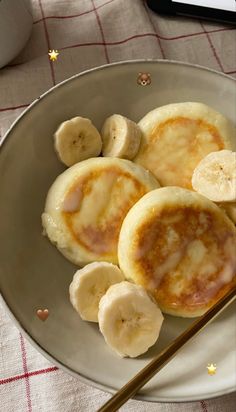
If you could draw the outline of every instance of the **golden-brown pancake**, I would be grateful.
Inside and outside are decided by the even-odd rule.
[[[43,226],[48,237],[67,258],[76,264],[81,265],[97,260],[108,261],[117,264],[117,244],[121,225],[125,216],[134,203],[150,190],[160,187],[157,180],[146,170],[128,160],[111,158],[92,158],[76,164],[58,176],[48,192],[45,208],[42,218]]]
[[[225,203],[220,203],[219,206],[224,210],[227,215],[233,222],[236,226],[236,202],[223,202]]]
[[[188,102],[171,104],[158,108],[148,113],[139,123],[142,133],[141,144],[137,155],[134,160],[137,163],[150,170],[156,177],[162,186],[177,186],[192,189],[191,180],[193,171],[202,158],[204,158],[208,153],[224,149],[234,150],[236,145],[236,132],[234,127],[229,120],[219,113],[202,103],[197,103]]]
[[[176,316],[193,317],[201,315],[236,283],[236,230],[234,225],[222,210],[215,204],[201,195],[186,189],[175,187],[166,187],[154,190],[148,193],[132,207],[124,220],[121,228],[118,246],[118,256],[120,268],[127,278],[143,286],[152,293],[162,311]]]

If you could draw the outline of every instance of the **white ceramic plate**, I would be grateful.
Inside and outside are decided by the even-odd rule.
[[[190,324],[191,320],[166,316],[160,338],[154,347],[138,359],[120,359],[109,349],[95,324],[81,321],[68,301],[68,287],[76,267],[69,262],[43,237],[40,218],[48,189],[55,178],[64,168],[59,162],[54,152],[52,136],[59,123],[76,115],[89,116],[99,129],[103,121],[109,114],[120,113],[136,121],[153,108],[173,102],[194,101],[204,102],[223,113],[236,123],[236,96],[235,81],[227,76],[200,67],[168,61],[137,61],[120,63],[103,67],[80,74],[53,88],[32,104],[14,124],[8,133],[0,151],[0,183],[1,191],[0,214],[0,285],[3,297],[15,321],[38,350],[55,364],[95,386],[112,392],[121,387],[163,348]],[[152,401],[187,401],[215,397],[235,390],[236,338],[235,305],[231,305],[223,314],[194,339],[155,377],[139,392],[139,398]],[[44,323],[35,316],[37,308],[48,308],[50,315]],[[150,73],[151,84],[144,86],[137,83],[139,73]],[[211,377],[207,372],[207,363],[216,363],[218,372]]]

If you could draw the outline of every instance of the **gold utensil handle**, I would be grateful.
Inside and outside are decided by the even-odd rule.
[[[211,321],[217,316],[231,303],[232,303],[236,296],[236,284],[233,289],[232,289],[216,303],[202,316],[198,319],[185,331],[170,344],[125,385],[107,402],[96,412],[115,412],[130,398],[154,376],[158,371],[162,369],[187,342],[207,325]]]

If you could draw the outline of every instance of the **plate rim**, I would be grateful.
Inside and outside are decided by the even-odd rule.
[[[213,73],[220,76],[236,82],[236,79],[226,74],[210,68],[201,65],[169,59],[136,59],[134,60],[124,60],[91,68],[75,74],[53,86],[37,98],[28,106],[23,111],[15,120],[3,136],[0,142],[0,154],[3,145],[15,127],[28,112],[33,107],[42,100],[50,93],[54,92],[54,90],[75,79],[91,73],[110,68],[110,67],[137,64],[147,64],[151,63],[168,64],[189,67]],[[25,328],[13,312],[4,296],[3,291],[0,292],[0,300],[8,315],[18,329],[30,344],[43,356],[49,361],[68,374],[78,379],[84,383],[100,390],[113,394],[118,391],[112,387],[91,379],[74,370],[57,359],[52,355],[37,342]],[[202,401],[203,399],[197,395],[184,396],[171,398],[167,397],[150,396],[143,394],[136,394],[133,399],[149,402],[174,403],[186,403],[198,401]],[[213,393],[209,393],[203,400],[207,400],[212,399],[236,392],[236,388],[233,386],[226,389],[219,390]]]
[[[151,63],[170,64],[195,68],[205,71],[210,72],[236,82],[235,78],[229,75],[211,68],[206,67],[201,65],[180,61],[169,59],[132,59],[130,60],[124,60],[116,62],[106,64],[99,66],[94,67],[75,74],[66,79],[51,87],[30,103],[14,121],[3,136],[0,142],[0,151],[7,138],[10,134],[12,130],[16,125],[27,113],[31,108],[45,98],[49,94],[53,92],[53,91],[74,79],[78,77],[81,77],[95,71],[95,72],[115,66],[128,65],[139,63]]]

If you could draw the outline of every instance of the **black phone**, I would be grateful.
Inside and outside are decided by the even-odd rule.
[[[236,24],[236,0],[170,0],[147,0],[147,5],[154,11],[161,14],[178,15],[193,17],[203,19],[203,18],[212,20]]]

